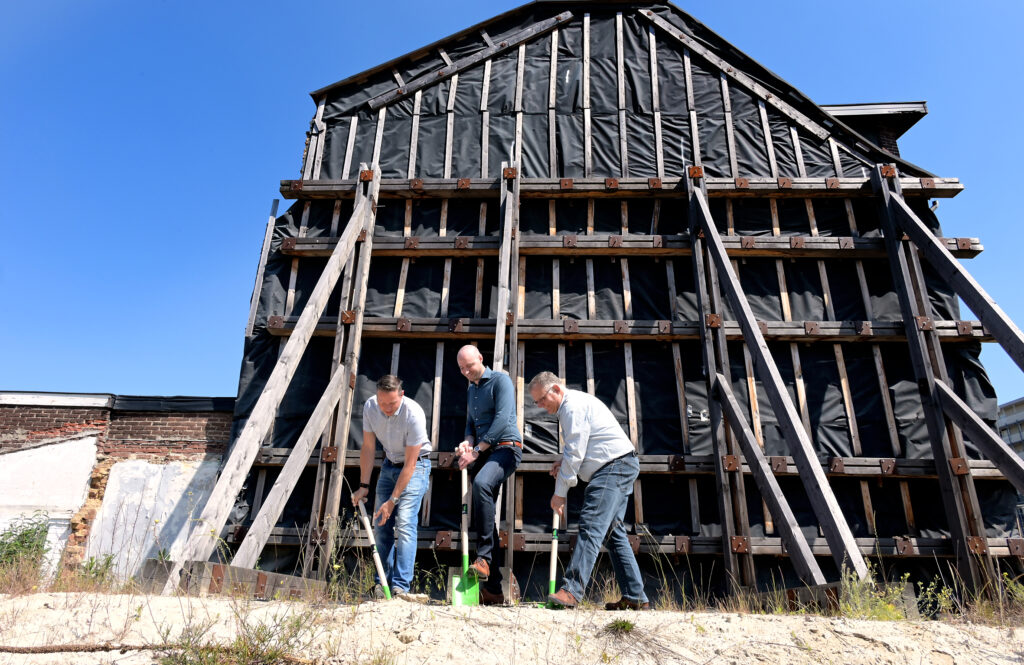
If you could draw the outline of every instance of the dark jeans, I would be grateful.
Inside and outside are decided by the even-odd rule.
[[[616,578],[623,596],[635,602],[647,602],[641,575],[623,524],[628,499],[639,472],[639,464],[635,455],[627,455],[605,465],[594,474],[584,490],[583,506],[579,517],[579,533],[576,547],[564,575],[562,587],[569,591],[577,600],[582,600],[603,542],[607,535],[607,546]]]
[[[513,445],[491,447],[478,462],[479,466],[473,481],[472,497],[473,505],[473,528],[477,534],[477,549],[476,556],[485,560],[490,564],[490,577],[483,585],[490,591],[495,592],[499,591],[502,578],[500,567],[502,562],[501,551],[498,547],[498,537],[495,502],[500,486],[518,467],[522,458],[522,449]]]

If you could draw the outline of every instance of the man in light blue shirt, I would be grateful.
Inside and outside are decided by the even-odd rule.
[[[564,607],[575,607],[583,598],[602,544],[607,535],[608,548],[616,578],[622,592],[621,600],[605,604],[608,610],[649,609],[649,603],[644,591],[642,578],[623,523],[628,499],[639,472],[639,465],[634,447],[608,408],[594,396],[564,387],[552,372],[542,372],[531,380],[528,390],[535,404],[558,417],[564,442],[563,457],[552,465],[551,474],[556,478],[555,489],[550,504],[565,525],[566,494],[580,479],[587,482],[580,517],[578,542],[564,575],[562,588],[549,596],[549,602]]]
[[[381,444],[385,457],[377,482],[374,515],[374,535],[388,584],[395,595],[405,594],[410,590],[417,547],[418,520],[422,499],[428,486],[430,470],[429,453],[433,447],[426,433],[424,410],[414,401],[404,396],[400,378],[389,374],[378,379],[376,395],[367,400],[363,409],[363,442],[360,454],[360,487],[352,496],[353,507],[368,495],[377,442]]]

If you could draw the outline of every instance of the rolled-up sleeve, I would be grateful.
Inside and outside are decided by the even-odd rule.
[[[590,435],[590,420],[586,408],[574,408],[566,402],[563,406],[565,412],[559,414],[559,420],[562,426],[564,445],[562,463],[557,476],[555,486],[555,495],[565,497],[569,489],[577,484],[579,468],[586,456],[588,443]]]

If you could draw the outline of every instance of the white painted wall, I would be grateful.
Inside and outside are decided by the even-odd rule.
[[[68,540],[70,519],[83,505],[87,497],[90,476],[96,462],[97,436],[88,436],[83,438],[0,455],[0,532],[21,517],[30,516],[39,511],[47,515],[49,522],[46,569],[52,573]]]
[[[218,461],[154,463],[138,459],[116,463],[111,470],[101,507],[91,528],[85,556],[99,559],[112,554],[115,573],[124,579],[138,573],[146,558],[157,557],[162,550],[172,558],[179,559],[187,539],[186,526],[199,515],[215,484]]]

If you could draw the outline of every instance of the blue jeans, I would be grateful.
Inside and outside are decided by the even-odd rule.
[[[485,560],[491,565],[488,580],[483,584],[488,590],[496,593],[500,590],[502,577],[500,570],[500,562],[495,555],[495,551],[499,552],[496,516],[496,498],[501,485],[518,467],[522,458],[522,449],[513,445],[505,445],[489,449],[486,458],[473,479],[472,497],[473,505],[473,527],[477,534],[477,545],[476,556]]]
[[[649,602],[644,592],[642,578],[623,523],[628,499],[639,472],[639,464],[635,455],[627,455],[605,465],[594,474],[584,490],[577,543],[565,572],[562,587],[568,591],[578,600],[582,601],[603,541],[607,534],[607,546],[617,581],[624,597],[636,602]]]
[[[374,535],[388,584],[392,591],[407,592],[411,586],[417,549],[418,521],[422,499],[427,489],[431,465],[429,458],[422,458],[417,461],[415,470],[408,484],[402,492],[390,517],[382,526],[374,525]],[[374,513],[391,496],[403,465],[396,465],[385,459],[377,481]]]

